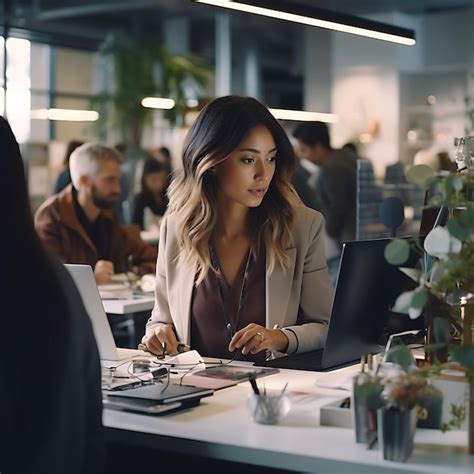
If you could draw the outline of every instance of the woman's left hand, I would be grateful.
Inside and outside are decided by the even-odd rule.
[[[286,351],[289,342],[287,336],[279,329],[268,329],[256,324],[252,323],[235,333],[229,345],[229,351],[231,352],[237,349],[241,349],[242,354],[245,355],[250,353],[255,354],[264,350],[284,352]]]

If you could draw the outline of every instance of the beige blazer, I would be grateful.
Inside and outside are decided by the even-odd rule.
[[[333,291],[327,269],[324,246],[324,219],[320,213],[302,205],[298,209],[292,232],[292,241],[286,250],[291,262],[290,268],[285,271],[278,263],[272,273],[266,272],[266,328],[272,328],[277,325],[282,328],[289,340],[288,353],[298,353],[313,350],[324,345],[333,295]],[[179,341],[190,345],[190,309],[196,270],[196,266],[177,264],[176,259],[179,249],[175,233],[175,220],[172,214],[165,217],[161,226],[157,266],[155,303],[151,318],[147,324],[145,338],[158,324],[173,324]]]

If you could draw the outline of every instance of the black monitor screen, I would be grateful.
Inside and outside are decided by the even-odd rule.
[[[385,345],[389,335],[407,330],[422,328],[424,323],[421,319],[412,321],[407,315],[392,312],[391,310],[398,295],[403,292],[414,288],[418,285],[395,266],[388,263],[384,255],[384,250],[390,239],[348,242],[344,244],[337,282],[330,322],[323,358],[323,367],[335,366],[359,358],[363,354],[379,352]],[[405,267],[415,267],[419,259],[414,252]]]

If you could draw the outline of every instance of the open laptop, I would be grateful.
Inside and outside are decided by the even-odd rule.
[[[82,300],[92,322],[93,329],[100,355],[101,360],[114,361],[122,361],[137,356],[146,354],[142,351],[130,349],[117,349],[113,335],[103,305],[98,289],[92,268],[88,265],[72,264],[66,264],[64,265],[72,277],[80,294]]]
[[[406,315],[390,312],[399,293],[416,287],[416,283],[399,270],[399,268],[388,263],[384,255],[384,250],[390,239],[373,240],[346,242],[343,247],[332,307],[325,347],[315,351],[283,357],[265,362],[260,365],[284,368],[319,371],[331,369],[357,361],[364,354],[382,352],[390,334],[398,333],[404,331],[424,328],[422,319],[413,321]],[[418,259],[414,253],[404,267],[414,267]]]

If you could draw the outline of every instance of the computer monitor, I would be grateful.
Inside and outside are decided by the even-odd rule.
[[[423,327],[423,321],[413,321],[406,315],[392,312],[392,309],[396,299],[401,293],[415,288],[418,285],[397,267],[387,262],[383,251],[391,239],[372,240],[348,242],[344,244],[333,303],[330,322],[322,360],[322,367],[332,367],[360,358],[363,354],[380,352],[384,348],[390,334]],[[414,267],[420,258],[413,252],[405,266]]]
[[[424,323],[421,319],[413,321],[406,315],[392,312],[392,308],[397,297],[400,293],[416,288],[416,283],[407,276],[396,266],[390,264],[385,260],[384,251],[390,239],[369,240],[348,242],[343,246],[326,341],[324,348],[305,353],[297,354],[267,361],[261,365],[267,366],[305,370],[325,370],[345,365],[359,359],[363,355],[382,351],[390,335],[404,331],[424,328]],[[417,264],[419,257],[413,252],[405,266],[413,267]]]

